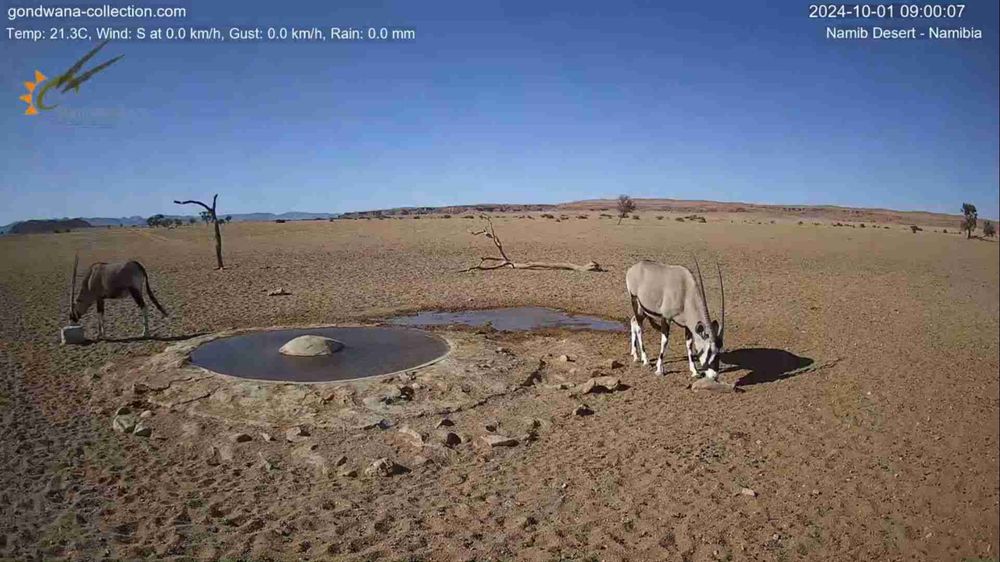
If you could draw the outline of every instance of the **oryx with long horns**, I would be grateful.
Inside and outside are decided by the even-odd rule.
[[[91,265],[87,271],[82,281],[79,294],[74,295],[76,284],[78,261],[78,256],[74,259],[73,274],[70,287],[70,298],[71,306],[70,317],[73,322],[77,322],[95,302],[98,315],[99,338],[104,339],[104,300],[123,298],[130,295],[141,310],[143,317],[143,337],[149,337],[148,311],[143,296],[143,287],[156,308],[166,317],[167,313],[157,300],[151,289],[145,268],[137,261],[109,263],[98,262]]]
[[[695,263],[698,279],[685,266],[667,265],[650,261],[641,261],[629,268],[626,274],[626,284],[634,314],[631,319],[630,351],[635,362],[641,359],[644,365],[648,363],[642,340],[642,321],[648,317],[650,322],[661,334],[660,350],[656,365],[656,374],[663,375],[663,357],[668,338],[671,321],[684,328],[689,367],[693,378],[702,374],[714,381],[719,374],[719,356],[723,349],[723,339],[725,327],[725,300],[721,269],[717,266],[722,297],[721,314],[722,325],[710,318],[704,284],[696,258]]]

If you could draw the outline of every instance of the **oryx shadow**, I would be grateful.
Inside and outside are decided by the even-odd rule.
[[[725,352],[720,355],[721,361],[728,365],[733,365],[722,372],[737,370],[748,370],[748,373],[735,382],[735,386],[739,387],[771,382],[789,378],[796,375],[798,371],[813,364],[813,359],[800,356],[784,350],[768,348],[746,348]]]
[[[82,345],[86,346],[101,343],[131,343],[151,341],[164,342],[174,342],[187,340],[207,334],[209,332],[195,332],[197,333],[165,336],[152,335],[147,337],[139,336],[112,338],[106,337],[102,339],[92,339],[88,338]]]

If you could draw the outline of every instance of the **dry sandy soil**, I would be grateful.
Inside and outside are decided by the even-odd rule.
[[[591,560],[956,560],[998,557],[998,336],[1000,265],[996,243],[927,231],[836,228],[749,216],[709,215],[707,224],[681,223],[647,214],[619,225],[592,213],[587,220],[494,219],[510,255],[519,259],[601,263],[609,272],[515,271],[455,273],[493,251],[487,240],[467,234],[479,221],[443,218],[229,225],[225,228],[226,271],[214,271],[209,229],[202,226],[170,230],[116,229],[0,238],[0,557],[15,559],[105,559]],[[263,426],[150,403],[131,385],[144,365],[170,345],[208,332],[267,326],[356,322],[417,309],[541,305],[625,320],[624,270],[641,258],[687,264],[691,253],[722,262],[727,278],[729,368],[722,376],[745,390],[731,395],[691,392],[681,334],[672,333],[664,378],[628,360],[626,334],[551,331],[539,334],[462,333],[483,341],[482,380],[501,363],[512,370],[546,360],[540,380],[448,415],[466,441],[452,449],[417,450],[392,429],[314,427],[302,443],[287,443],[284,426]],[[66,322],[67,276],[75,250],[84,262],[141,257],[170,318],[153,315],[156,340],[139,340],[140,318],[131,301],[109,304],[107,342],[60,347],[57,329]],[[584,382],[595,371],[617,375],[629,388],[608,394],[580,396],[551,382]],[[151,410],[149,438],[112,430],[115,409],[129,403]],[[365,467],[384,456],[411,470],[392,477],[366,476]],[[516,446],[490,449],[480,439],[494,423],[498,432],[520,438]],[[430,434],[441,415],[436,413],[404,420],[413,429]],[[582,400],[595,412],[585,418],[571,413]],[[336,408],[343,395],[314,406]],[[92,336],[97,326],[92,312],[85,325]],[[292,295],[267,297],[279,285]],[[647,329],[647,350],[658,341]],[[610,370],[610,358],[626,364]],[[237,431],[252,437],[235,443]]]

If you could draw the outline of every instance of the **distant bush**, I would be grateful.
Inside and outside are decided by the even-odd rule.
[[[657,218],[655,219],[659,220],[663,220],[664,217],[661,215],[659,215],[655,217]]]
[[[606,213],[601,213],[600,216],[600,218],[615,218],[611,215]]]
[[[466,215],[461,217],[464,219],[473,219],[476,217],[473,215]]]
[[[983,234],[987,237],[991,237],[989,238],[995,237],[996,233],[995,225],[992,221],[986,220],[988,221],[984,221],[983,227]]]
[[[633,215],[630,217],[634,220],[640,220],[640,217],[637,215]]]
[[[923,230],[923,229],[915,225],[911,225],[910,228],[912,233],[915,233]]]
[[[419,215],[415,215],[412,217],[414,220],[418,220],[421,219],[421,216]]]
[[[281,224],[286,223],[286,220],[284,219],[277,219],[276,218],[275,223]]]
[[[578,219],[584,220],[589,219],[589,215],[578,215],[577,218]]]
[[[863,223],[861,223],[860,226],[860,228],[866,228],[866,225]]]
[[[677,222],[685,222],[685,219],[682,217],[676,217],[675,220]]]
[[[445,214],[441,217],[444,219],[451,219],[452,217],[453,216],[449,214]]]
[[[546,213],[542,213],[541,216],[542,218],[551,219],[555,219],[556,217],[554,215]]]
[[[796,224],[801,225],[805,224],[803,222],[803,221],[797,221],[799,222]]]
[[[693,222],[706,223],[708,219],[699,215],[694,214],[683,217],[685,220]]]

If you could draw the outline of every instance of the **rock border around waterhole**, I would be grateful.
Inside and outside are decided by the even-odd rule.
[[[355,379],[323,382],[296,382],[247,379],[209,370],[192,363],[189,356],[195,349],[207,342],[248,333],[289,329],[310,329],[331,327],[327,325],[283,326],[222,331],[173,344],[121,376],[118,382],[130,384],[134,397],[161,408],[263,427],[307,424],[319,428],[352,430],[392,424],[407,418],[460,411],[516,389],[538,368],[538,360],[499,352],[487,336],[463,331],[435,330],[431,333],[448,343],[448,352],[434,360],[399,371]],[[385,327],[377,324],[340,324],[336,327]]]

